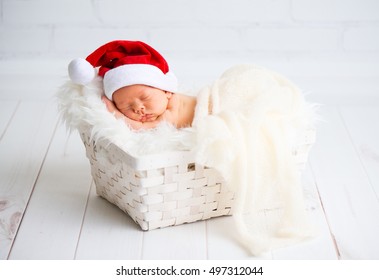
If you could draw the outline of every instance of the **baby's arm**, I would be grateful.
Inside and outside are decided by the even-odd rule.
[[[115,104],[106,97],[102,95],[102,100],[105,104],[107,108],[107,110],[113,114],[118,119],[124,119],[125,123],[129,125],[132,128],[136,130],[142,129],[146,129],[155,128],[158,124],[160,121],[159,119],[157,120],[146,122],[143,123],[135,120],[133,120],[127,117],[123,114],[116,108]]]

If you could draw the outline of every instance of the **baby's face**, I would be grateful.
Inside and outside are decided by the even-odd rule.
[[[155,88],[143,85],[130,85],[122,88],[114,92],[112,97],[117,109],[127,117],[133,120],[144,122],[154,121],[166,111],[169,101],[171,97],[172,93],[168,92]]]

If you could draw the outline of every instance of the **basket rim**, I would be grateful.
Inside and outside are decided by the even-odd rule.
[[[117,159],[129,165],[138,171],[154,169],[177,165],[178,161],[179,162],[195,163],[195,155],[194,151],[189,150],[185,150],[167,151],[150,154],[142,155],[133,155],[124,150],[123,148],[118,145],[110,138],[105,138],[100,142],[98,142],[97,145],[102,145],[102,142],[106,142],[105,146],[111,156],[112,156],[116,159],[117,154]],[[78,129],[80,133],[83,142],[89,141],[84,138],[90,138],[91,132],[91,127],[90,123],[79,127]]]

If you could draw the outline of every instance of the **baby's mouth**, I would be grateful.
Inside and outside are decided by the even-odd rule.
[[[152,114],[146,114],[142,116],[141,116],[140,120],[141,122],[145,122],[149,120],[152,116]]]

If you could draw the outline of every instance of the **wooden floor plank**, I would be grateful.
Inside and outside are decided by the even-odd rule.
[[[74,259],[75,252],[81,228],[84,213],[92,179],[90,175],[89,164],[85,156],[85,150],[77,132],[68,137],[65,127],[59,126],[56,132],[26,211],[16,239],[10,255],[10,259]]]
[[[76,255],[76,259],[140,259],[141,257],[143,238],[143,232],[128,215],[115,206],[104,199],[96,195],[95,185],[93,185],[81,233]]]
[[[0,142],[5,132],[6,128],[7,128],[16,110],[19,103],[19,101],[17,100],[0,100]]]
[[[379,259],[379,204],[375,193],[365,170],[362,165],[361,161],[351,141],[343,120],[336,107],[324,107],[320,113],[326,121],[319,125],[317,142],[313,149],[310,159],[312,169],[329,224],[341,259]],[[354,117],[361,118],[357,113]],[[347,127],[350,127],[346,119]]]
[[[54,130],[57,120],[56,106],[50,102],[42,101],[25,101],[21,102],[16,113],[13,117],[0,143],[0,259],[7,258],[20,222],[42,164]]]
[[[151,260],[155,260],[159,259],[164,260],[168,260],[172,259],[177,260],[193,260],[206,259],[207,256],[206,251],[206,247],[205,222],[203,221],[193,223],[153,230],[144,233],[144,239],[142,257],[144,259]]]
[[[379,126],[378,122],[379,118],[379,106],[352,106],[346,107],[340,107],[340,112],[356,150],[361,160],[372,187],[376,194],[377,199],[379,200]]]

